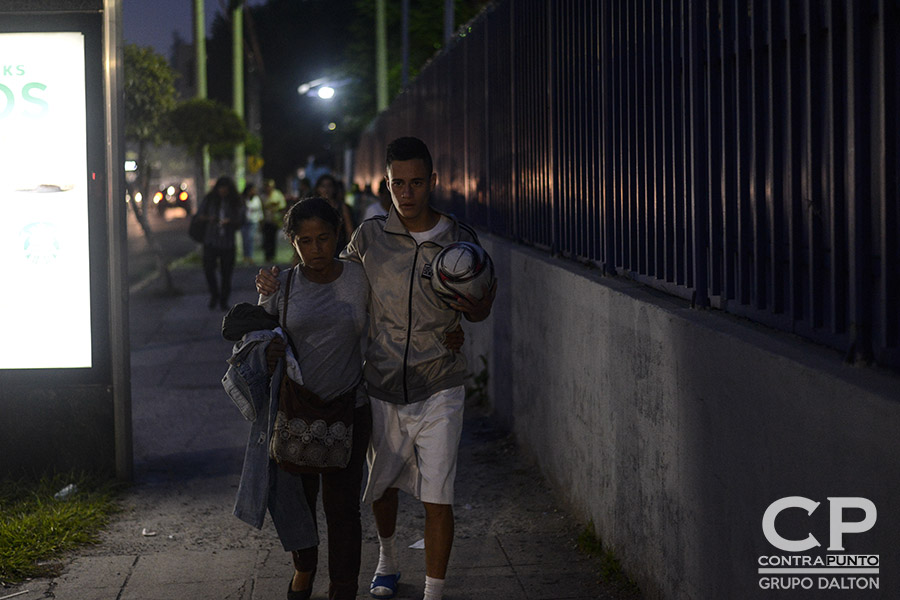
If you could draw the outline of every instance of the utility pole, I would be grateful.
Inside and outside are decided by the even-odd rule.
[[[385,0],[376,0],[376,51],[377,111],[380,112],[386,109],[388,105],[387,59],[386,28],[386,11]]]
[[[200,99],[207,98],[206,42],[204,0],[194,0],[194,41],[195,49],[196,97]],[[210,175],[210,162],[208,146],[203,146],[202,153],[201,181],[197,182],[197,199],[202,198],[205,194]]]
[[[453,37],[454,27],[455,22],[454,15],[454,0],[445,0],[444,5],[444,42],[445,46],[450,42]]]
[[[402,23],[401,27],[402,31],[402,88],[407,89],[409,82],[409,0],[402,0]]]
[[[233,110],[244,121],[244,78],[243,55],[243,0],[237,2],[232,12],[233,32]],[[245,148],[243,142],[235,147],[234,153],[235,173],[235,181],[240,191],[244,189],[246,172]]]

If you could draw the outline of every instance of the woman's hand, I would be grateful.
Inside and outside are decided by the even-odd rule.
[[[272,375],[279,360],[283,359],[286,353],[286,344],[284,339],[279,335],[272,339],[266,349],[266,355],[267,367],[269,375]]]
[[[444,336],[443,342],[446,348],[455,353],[459,352],[464,342],[464,332],[459,324],[455,329],[445,333]]]
[[[256,276],[255,280],[257,292],[261,295],[266,296],[273,294],[279,289],[280,284],[276,277],[280,271],[277,266],[273,266],[268,269],[261,268]]]

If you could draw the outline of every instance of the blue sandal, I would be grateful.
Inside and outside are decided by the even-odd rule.
[[[400,578],[400,573],[386,575],[376,575],[373,579],[371,583],[369,592],[372,597],[382,600],[390,599],[395,597],[397,593],[398,582]]]

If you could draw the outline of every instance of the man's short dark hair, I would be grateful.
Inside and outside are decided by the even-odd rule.
[[[429,175],[433,172],[433,163],[431,155],[425,143],[420,139],[413,137],[402,137],[394,140],[388,144],[386,151],[386,169],[391,167],[393,161],[402,161],[420,159],[424,162]]]

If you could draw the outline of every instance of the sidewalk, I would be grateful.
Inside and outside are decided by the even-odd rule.
[[[29,590],[15,599],[59,598],[66,600],[281,600],[293,570],[289,554],[282,550],[270,521],[258,532],[231,515],[249,427],[224,393],[220,383],[232,345],[220,337],[222,312],[207,310],[204,277],[198,265],[189,263],[172,271],[182,296],[160,296],[158,281],[131,293],[132,386],[135,466],[135,485],[124,495],[123,508],[97,545],[85,548],[68,560],[60,577],[30,581],[3,594]],[[598,562],[576,551],[574,541],[580,527],[556,506],[555,499],[534,468],[518,456],[512,438],[494,427],[478,407],[469,407],[461,446],[455,509],[457,525],[445,596],[449,600],[564,599],[623,598],[599,584]],[[403,569],[398,599],[421,598],[424,581],[424,551],[407,547],[421,539],[425,516],[420,505],[402,495],[398,531]],[[377,540],[369,508],[362,506],[364,540],[359,598],[368,598],[368,583],[377,560]],[[256,268],[237,267],[232,302],[255,301],[253,278]],[[327,550],[321,543],[319,569],[313,598],[327,598]],[[325,539],[324,519],[320,513],[320,536]]]

